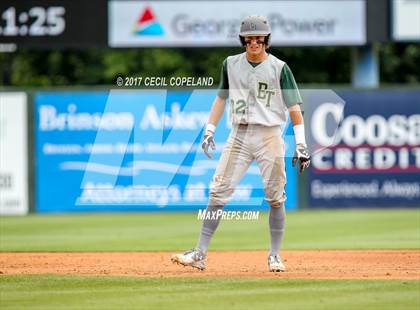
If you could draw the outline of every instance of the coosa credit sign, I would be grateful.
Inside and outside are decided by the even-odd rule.
[[[420,91],[392,91],[367,92],[342,91],[337,93],[347,102],[344,106],[326,102],[320,105],[311,113],[310,128],[311,141],[314,146],[308,186],[310,198],[310,205],[315,207],[320,206],[338,207],[343,206],[390,206],[420,206]],[[337,122],[338,129],[334,132],[326,125],[332,122]]]

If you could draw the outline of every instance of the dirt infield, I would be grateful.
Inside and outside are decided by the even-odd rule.
[[[171,252],[126,252],[122,253],[112,252],[84,253],[0,253],[0,274],[4,275],[23,274],[56,274],[79,275],[119,275],[147,277],[193,277],[198,276],[271,278],[269,277],[323,279],[415,279],[420,280],[420,250],[343,250],[324,250],[320,251],[284,251],[283,256],[287,268],[287,272],[274,274],[267,271],[266,260],[267,255],[266,251],[210,252],[208,258],[208,268],[204,271],[172,264],[170,260]]]

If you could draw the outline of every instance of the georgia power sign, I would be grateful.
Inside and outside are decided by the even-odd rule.
[[[111,47],[158,46],[237,46],[240,21],[246,16],[257,14],[267,16],[272,29],[272,45],[363,45],[366,41],[366,31],[365,10],[366,4],[364,0],[349,0],[345,1],[197,1],[110,1],[108,6],[109,14],[109,33],[108,42]]]

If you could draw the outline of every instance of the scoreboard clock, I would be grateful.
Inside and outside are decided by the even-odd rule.
[[[0,35],[7,37],[8,36],[56,36],[62,34],[65,30],[66,26],[65,11],[66,13],[65,7],[61,6],[42,7],[38,6],[32,7],[27,10],[19,11],[13,6],[10,7],[0,12],[1,16],[0,23]]]
[[[87,1],[79,0],[2,0],[0,3],[0,44],[14,44],[18,47],[41,48],[56,48],[105,47],[107,43],[107,0],[91,0]]]

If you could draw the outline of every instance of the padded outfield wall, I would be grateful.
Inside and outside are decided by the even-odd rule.
[[[208,160],[200,149],[202,132],[215,91],[211,90],[189,91],[163,91],[103,90],[99,91],[47,91],[28,94],[29,118],[29,166],[29,183],[30,203],[36,212],[144,211],[179,211],[196,210],[206,205],[211,178],[230,129],[228,119],[224,116],[217,130],[216,139],[217,148],[214,159]],[[335,93],[340,100],[333,100],[325,91],[303,90],[307,136],[312,154],[312,165],[308,172],[300,177],[290,163],[294,147],[293,134],[289,123],[285,130],[287,174],[287,208],[291,210],[309,207],[415,207],[420,205],[420,89],[388,90],[369,91],[340,90]],[[253,164],[242,181],[227,208],[234,210],[263,210],[268,208],[263,199],[264,193],[257,165]]]

